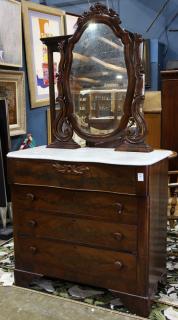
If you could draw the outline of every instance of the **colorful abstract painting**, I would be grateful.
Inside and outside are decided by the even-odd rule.
[[[31,102],[31,108],[37,107],[44,106],[49,104],[49,91],[48,68],[48,54],[46,45],[42,43],[41,38],[51,37],[63,35],[63,12],[56,9],[45,6],[32,3],[23,2],[22,4],[24,23],[24,27],[25,39],[27,62],[29,82]],[[57,67],[60,59],[60,54],[57,52],[53,54],[54,66],[54,78],[57,71]]]

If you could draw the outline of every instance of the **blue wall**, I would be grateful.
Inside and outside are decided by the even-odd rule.
[[[23,68],[18,70],[21,70],[25,72],[25,83],[26,109],[27,129],[27,133],[31,133],[36,143],[36,145],[46,145],[47,143],[47,111],[48,107],[46,106],[38,108],[32,109],[31,108],[30,99],[30,95],[28,82],[27,71],[27,66],[25,58],[25,53],[24,42],[23,44]],[[19,147],[26,135],[22,135],[20,136],[16,136],[11,138],[11,148],[13,151],[19,149]]]
[[[176,0],[171,0],[168,5],[165,11],[165,26],[163,31],[159,39],[160,41],[165,43],[166,47],[165,64],[165,66],[167,62],[171,60],[178,60],[178,1]],[[171,32],[168,30],[173,29],[177,30],[177,32]]]

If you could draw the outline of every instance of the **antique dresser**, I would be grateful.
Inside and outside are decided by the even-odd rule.
[[[83,148],[75,150],[49,149],[43,147],[36,148],[9,153],[8,158],[8,169],[12,191],[14,218],[15,261],[15,285],[28,286],[35,278],[45,276],[54,277],[105,288],[118,292],[124,303],[131,311],[141,315],[148,315],[151,299],[156,290],[158,281],[165,275],[166,267],[166,216],[167,194],[167,158],[171,152],[161,150],[148,153],[115,152],[113,149]]]
[[[73,35],[42,40],[48,46],[49,66],[51,130],[51,145],[10,153],[8,157],[8,172],[12,190],[14,217],[15,261],[15,281],[17,285],[27,286],[36,278],[44,276],[63,279],[109,289],[119,296],[130,311],[146,317],[149,313],[152,297],[156,291],[158,282],[164,278],[166,270],[166,226],[168,157],[172,152],[160,150],[154,151],[145,142],[147,130],[142,110],[144,98],[144,77],[141,54],[142,36],[123,30],[120,25],[121,22],[117,13],[98,2],[79,18]],[[60,51],[60,62],[58,67],[57,82],[58,95],[56,101],[54,89],[54,72],[52,55],[55,50]],[[84,140],[87,147],[80,148],[77,136]]]

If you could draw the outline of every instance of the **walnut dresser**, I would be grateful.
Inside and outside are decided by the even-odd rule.
[[[167,196],[167,158],[172,152],[160,150],[148,153],[130,152],[116,152],[112,149],[92,148],[83,148],[75,150],[59,149],[48,149],[44,146],[8,153],[8,174],[12,189],[14,220],[15,259],[15,284],[26,287],[36,278],[44,276],[63,279],[109,289],[115,292],[119,296],[130,311],[146,317],[150,310],[150,301],[156,291],[158,282],[165,275],[166,267],[166,218]]]

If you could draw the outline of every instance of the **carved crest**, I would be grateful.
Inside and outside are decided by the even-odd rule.
[[[87,20],[94,16],[94,15],[98,16],[102,15],[106,15],[117,20],[117,23],[120,24],[121,24],[121,21],[118,15],[113,9],[109,8],[109,9],[104,5],[100,3],[96,3],[92,6],[91,6],[89,11],[85,11],[82,16],[78,18],[76,25],[78,26],[82,24]]]

